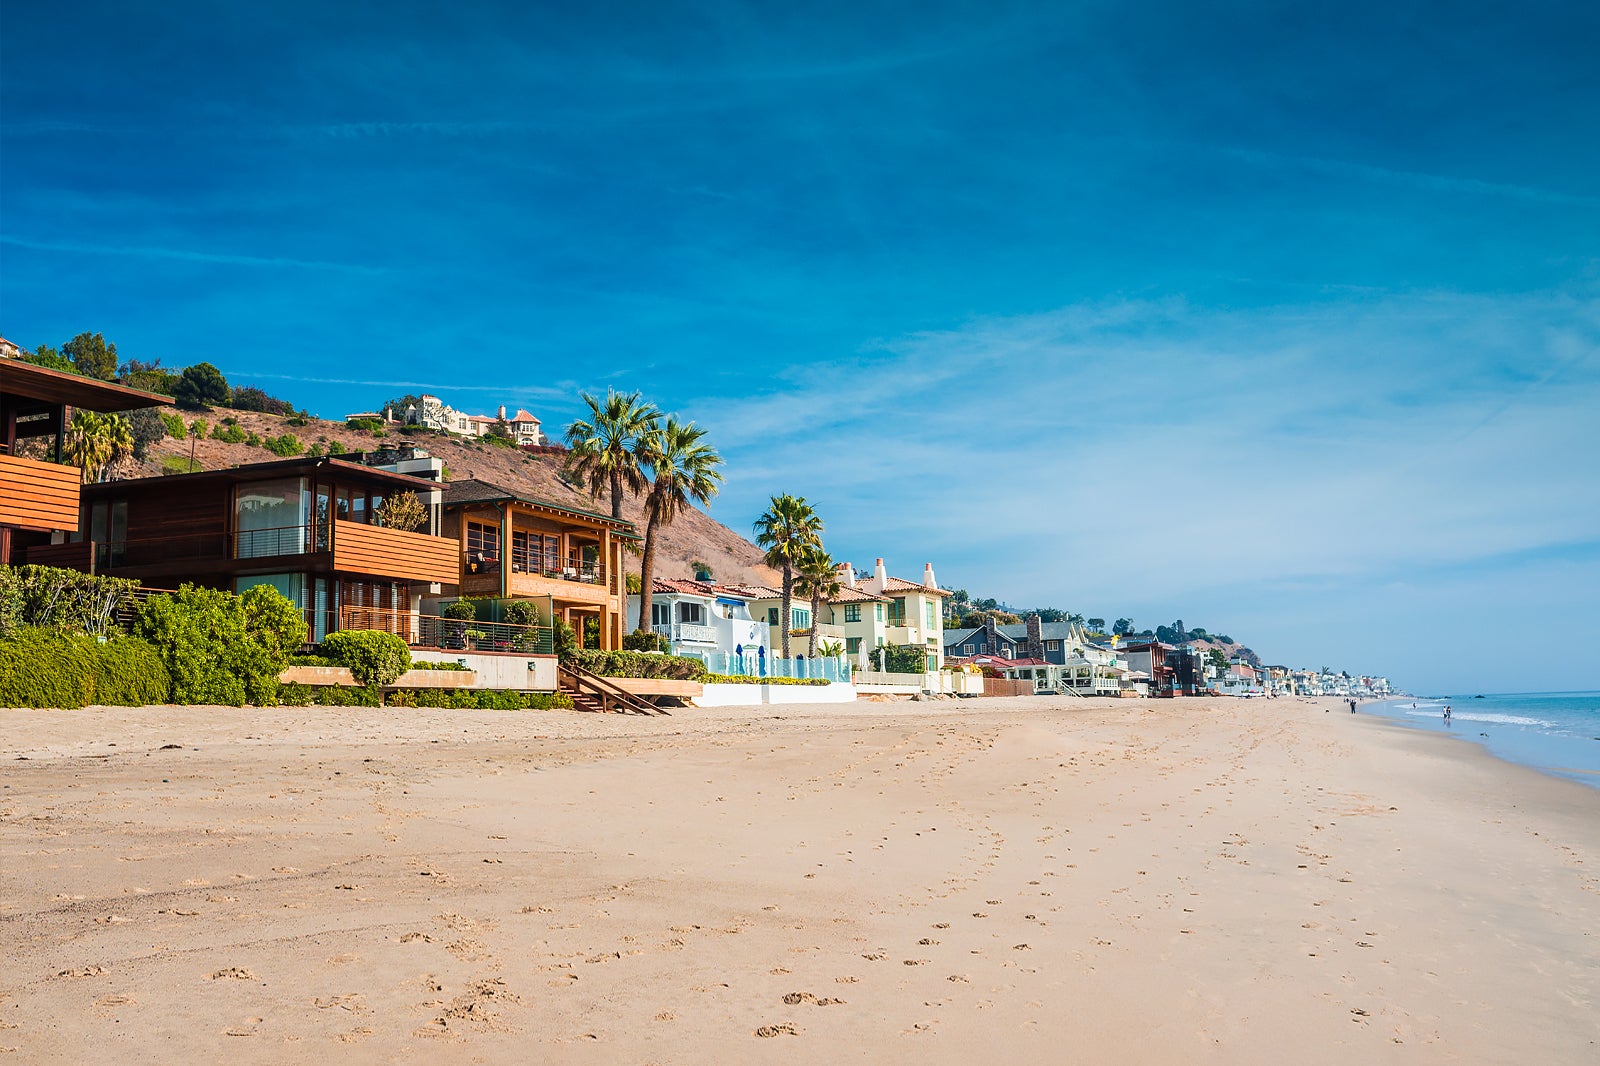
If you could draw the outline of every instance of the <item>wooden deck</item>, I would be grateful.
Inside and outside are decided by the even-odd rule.
[[[79,527],[79,505],[82,474],[80,468],[0,454],[0,524],[24,529],[75,532]]]

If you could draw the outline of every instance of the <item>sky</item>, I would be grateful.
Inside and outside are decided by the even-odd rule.
[[[926,3],[340,3],[167,3],[6,4],[0,11],[0,334],[29,348],[97,330],[128,356],[178,367],[202,360],[331,419],[425,389],[470,412],[527,406],[554,432],[581,413],[580,391],[633,390],[705,428],[728,462],[713,516],[744,533],[775,493],[802,495],[818,510],[834,557],[917,579],[929,561],[946,588],[1152,626],[1178,619],[1247,641],[1268,662],[1384,674],[1417,692],[1597,689],[1594,638],[1600,555],[1600,6],[1583,3]]]

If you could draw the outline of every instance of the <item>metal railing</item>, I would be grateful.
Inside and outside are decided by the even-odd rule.
[[[513,573],[524,573],[551,579],[593,584],[604,584],[606,580],[606,567],[598,561],[586,559],[578,555],[569,555],[565,559],[529,549],[515,549],[511,551],[510,561]],[[494,573],[499,565],[499,560],[476,552],[468,552],[463,555],[463,573]]]
[[[750,650],[742,654],[722,653],[711,653],[700,656],[706,661],[709,672],[719,674],[815,679],[819,678],[834,682],[848,682],[851,678],[851,668],[847,658],[820,657],[813,659],[798,656],[787,660],[778,655],[762,654],[760,650]]]
[[[377,630],[398,635],[412,646],[447,650],[554,655],[553,632],[549,627],[517,625],[473,619],[456,619],[417,614],[402,610],[345,606],[339,613],[339,629]]]

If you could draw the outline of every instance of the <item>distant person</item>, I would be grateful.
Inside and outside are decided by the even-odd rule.
[[[1450,705],[1446,705],[1443,712],[1443,717],[1446,722],[1450,722],[1452,719],[1452,709]]]
[[[1350,713],[1355,714],[1356,712],[1357,701],[1353,699],[1348,701],[1350,710]]]

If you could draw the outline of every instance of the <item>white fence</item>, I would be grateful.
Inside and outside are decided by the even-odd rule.
[[[723,653],[708,653],[703,656],[710,672],[718,674],[820,679],[832,682],[849,682],[852,675],[847,660],[840,658],[811,658],[797,657],[787,660],[778,656],[747,652],[742,655]]]

